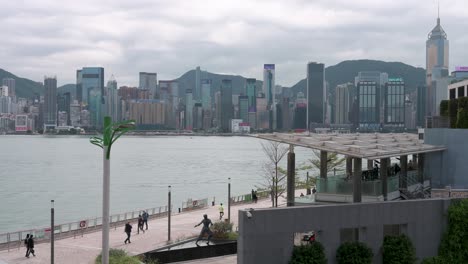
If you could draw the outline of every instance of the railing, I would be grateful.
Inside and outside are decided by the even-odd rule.
[[[193,210],[200,209],[204,208],[208,206],[208,198],[206,198],[204,199],[195,200],[189,199],[187,201],[182,203],[182,205],[181,209],[184,213],[184,211],[189,211]]]
[[[343,174],[335,177],[322,178],[318,178],[316,184],[318,193],[322,193],[339,194],[349,195],[353,193],[353,183],[352,179],[346,179]],[[382,195],[382,180],[373,180],[371,181],[362,181],[361,184],[362,195],[367,196],[378,196]],[[394,192],[399,190],[399,176],[392,176],[387,179],[387,187],[388,193]]]
[[[252,202],[252,194],[250,193],[251,194],[247,194],[236,196],[232,196],[231,199],[231,204],[235,204],[246,203]],[[257,194],[257,198],[260,199],[268,198],[269,196],[269,191],[258,191]]]
[[[94,232],[101,229],[102,221],[102,217],[98,217],[96,218],[86,219],[79,221],[56,225],[54,228],[55,239],[59,239],[63,238],[81,236],[86,233]],[[20,248],[27,234],[31,234],[34,236],[36,244],[50,240],[51,227],[44,228],[30,229],[0,234],[0,250],[3,250],[13,248]],[[127,221],[136,221],[141,213],[145,210],[149,215],[149,219],[167,216],[168,208],[167,206],[154,207],[156,208],[145,209],[116,214],[110,216],[110,227],[115,229],[119,226],[123,226]],[[183,203],[182,208],[184,210],[193,210],[205,208],[208,204],[208,198],[204,199],[194,200],[197,205],[193,207],[193,201],[191,206],[187,203]],[[171,211],[173,212],[173,206],[171,206]]]

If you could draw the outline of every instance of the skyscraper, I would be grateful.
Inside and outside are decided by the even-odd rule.
[[[201,94],[202,93],[201,88],[201,71],[200,66],[197,66],[195,72],[195,90],[193,91],[194,99],[194,100],[199,101],[200,101],[201,97],[202,97]]]
[[[140,72],[139,75],[139,88],[142,89],[149,90],[150,92],[150,99],[155,99],[158,95],[159,97],[159,91],[157,88],[157,73],[144,72]]]
[[[118,94],[117,83],[113,75],[112,75],[105,88],[104,100],[105,104],[104,111],[104,115],[109,116],[111,117],[114,122],[119,121],[121,117],[120,113],[121,109],[121,105],[120,98]]]
[[[269,128],[272,129],[276,129],[276,122],[275,95],[276,95],[275,90],[275,64],[264,64],[263,77],[263,93],[265,93],[268,107],[269,115],[269,124],[270,122]]]
[[[211,86],[212,82],[211,79],[203,79],[201,82],[201,88],[202,106],[204,110],[211,110],[212,108],[211,90]]]
[[[11,78],[3,78],[2,83],[3,85],[8,87],[8,92],[10,97],[15,97],[16,95],[16,84],[15,79]]]
[[[192,130],[193,126],[193,111],[194,105],[193,94],[191,89],[187,89],[186,91],[185,108],[185,129],[190,130]]]
[[[57,81],[56,77],[45,77],[44,82],[45,93],[44,98],[44,128],[50,127],[55,127],[57,123]]]
[[[310,62],[307,65],[307,128],[310,129],[310,124],[314,123],[319,124],[323,124],[325,120],[325,104],[326,100],[325,81],[325,71],[323,63]]]
[[[70,92],[67,92],[62,95],[58,95],[57,98],[57,103],[58,111],[63,113],[66,115],[66,119],[65,124],[67,125],[71,125],[71,118],[70,114],[71,114],[70,108],[71,104],[71,96]]]
[[[256,83],[256,79],[254,78],[250,78],[246,79],[245,93],[248,97],[248,102],[249,112],[256,112],[256,100],[257,94]]]
[[[220,120],[221,122],[220,126],[222,131],[225,132],[229,132],[230,130],[230,123],[232,118],[233,120],[233,114],[232,93],[232,82],[231,80],[224,79],[222,82],[220,92],[221,92],[220,97],[221,95],[221,116]]]
[[[341,84],[336,86],[335,93],[335,124],[349,124],[349,115],[351,108],[353,96],[353,92],[354,86],[352,83]]]
[[[402,78],[390,78],[385,86],[385,96],[384,100],[385,104],[384,114],[385,118],[384,123],[390,125],[394,128],[403,128],[405,123],[405,84]]]
[[[239,109],[239,119],[242,119],[244,123],[245,122],[248,122],[248,115],[249,105],[248,107],[249,102],[249,98],[250,97],[241,95],[241,96],[238,97],[239,103],[238,101]]]
[[[440,23],[440,17],[438,16],[436,25],[433,29],[428,35],[428,39],[426,42],[426,83],[428,90],[426,96],[427,103],[426,104],[426,114],[430,116],[434,115],[438,112],[437,109],[441,99],[436,98],[436,88],[433,81],[438,77],[434,76],[434,71],[440,72],[446,70],[448,73],[449,63],[449,42],[447,36]],[[442,90],[447,87],[445,87],[440,89]]]
[[[103,94],[104,84],[104,68],[100,67],[85,67],[77,71],[77,93],[78,91],[78,86],[82,92],[81,94],[82,102],[88,105],[88,96],[91,90],[96,90],[95,94],[98,93]]]

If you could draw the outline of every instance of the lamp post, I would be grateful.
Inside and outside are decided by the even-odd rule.
[[[111,117],[107,116],[104,119],[103,138],[95,137],[90,138],[91,143],[102,148],[103,150],[103,201],[102,224],[102,264],[109,264],[109,222],[110,200],[110,154],[112,145],[117,139],[130,130],[134,129],[136,123],[132,120],[112,124]]]
[[[54,200],[51,200],[51,238],[50,236],[51,242],[51,264],[54,264],[54,230],[55,232],[54,223]]]
[[[231,206],[231,178],[228,178],[228,221],[230,224],[230,220]]]
[[[171,239],[171,185],[169,185],[168,188],[168,241],[172,240]]]

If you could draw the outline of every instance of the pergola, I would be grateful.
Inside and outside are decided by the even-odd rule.
[[[418,180],[423,183],[424,153],[443,151],[447,148],[443,146],[437,146],[425,144],[419,139],[417,134],[399,133],[350,133],[346,134],[336,133],[321,134],[311,133],[294,134],[284,133],[275,133],[271,134],[260,134],[256,137],[263,139],[282,143],[290,145],[290,152],[288,155],[288,177],[289,179],[290,165],[294,166],[295,158],[293,151],[293,146],[299,146],[312,149],[320,150],[320,178],[327,178],[327,152],[340,154],[346,156],[346,171],[349,175],[353,174],[353,202],[361,202],[362,196],[361,187],[362,159],[368,159],[368,168],[372,169],[374,160],[380,159],[380,171],[382,183],[382,190],[385,201],[387,198],[387,169],[390,164],[390,157],[400,157],[401,170],[400,175],[405,179],[407,175],[408,155],[413,155],[414,159],[417,157],[418,170]],[[289,186],[290,181],[288,181],[288,193],[293,186]],[[288,196],[288,203],[294,203],[289,200],[294,198]],[[408,187],[403,185],[402,188]]]

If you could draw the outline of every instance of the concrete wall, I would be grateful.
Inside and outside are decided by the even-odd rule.
[[[425,172],[431,178],[432,188],[443,188],[446,186],[450,186],[453,188],[468,188],[468,163],[466,158],[468,155],[468,129],[457,129],[439,128],[437,129],[425,129],[424,134],[424,141],[426,144],[437,145],[443,145],[447,147],[446,151],[435,153],[426,153]]]
[[[293,249],[293,233],[312,231],[317,232],[319,241],[324,245],[329,263],[336,263],[336,251],[341,243],[340,232],[341,228],[359,228],[359,240],[365,243],[372,248],[374,255],[373,263],[381,263],[381,248],[383,241],[383,233],[384,225],[397,224],[405,225],[402,232],[408,235],[416,248],[416,254],[419,259],[437,255],[439,243],[446,226],[446,222],[444,214],[447,210],[451,200],[447,199],[428,199],[424,200],[415,200],[388,202],[364,203],[295,207],[271,209],[259,209],[252,212],[252,218],[248,218],[245,210],[239,210],[238,264],[267,263],[288,263]]]

